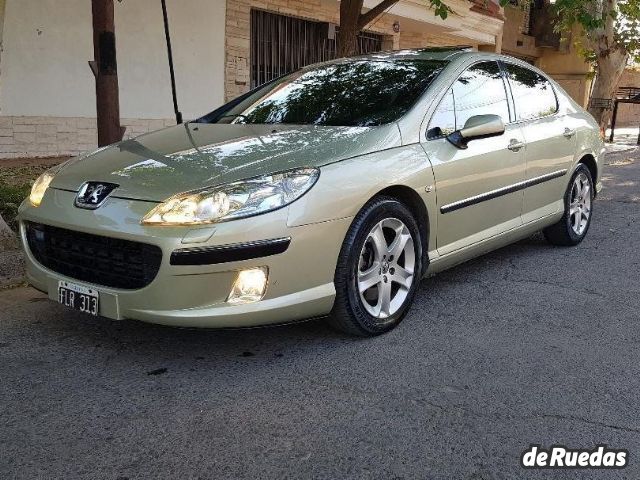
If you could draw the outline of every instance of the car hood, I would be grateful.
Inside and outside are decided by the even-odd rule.
[[[209,124],[189,123],[172,127],[118,143],[70,161],[56,174],[50,187],[75,191],[86,181],[109,182],[119,185],[112,195],[116,197],[155,201],[163,201],[177,193],[268,174],[299,167],[317,167],[356,156],[401,145],[401,138],[397,124],[392,124],[376,127],[351,127]]]

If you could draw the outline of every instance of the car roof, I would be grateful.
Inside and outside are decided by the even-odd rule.
[[[477,54],[471,46],[453,46],[449,47],[434,47],[375,52],[348,58],[342,60],[363,60],[388,60],[386,61],[419,59],[424,60],[451,60],[456,57],[466,54]]]
[[[412,49],[376,52],[357,56],[341,58],[313,65],[306,68],[322,65],[341,63],[346,63],[363,60],[378,61],[387,61],[391,62],[400,60],[433,60],[442,61],[452,64],[467,64],[474,61],[502,61],[515,64],[527,68],[536,72],[550,80],[550,76],[538,68],[521,59],[507,55],[492,52],[478,51],[469,46],[452,46],[450,47],[435,47]]]
[[[325,64],[349,62],[364,60],[392,61],[399,60],[438,60],[450,62],[454,60],[464,61],[464,59],[485,60],[499,60],[506,61],[518,64],[539,72],[539,70],[529,63],[515,57],[493,52],[478,51],[470,46],[445,46],[441,47],[433,47],[376,52],[355,56],[336,59],[320,63]]]

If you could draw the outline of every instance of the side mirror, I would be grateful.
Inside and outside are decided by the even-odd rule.
[[[491,114],[485,115],[478,115],[470,117],[466,122],[463,128],[452,133],[446,137],[449,142],[460,149],[464,149],[468,148],[468,142],[474,140],[492,137],[502,135],[505,131],[505,126],[500,116]]]

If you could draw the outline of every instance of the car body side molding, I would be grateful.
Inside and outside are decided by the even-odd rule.
[[[504,187],[487,192],[461,200],[442,206],[440,210],[442,214],[448,213],[473,205],[505,195],[558,178],[563,176],[567,173],[568,169],[563,169],[557,171]]]

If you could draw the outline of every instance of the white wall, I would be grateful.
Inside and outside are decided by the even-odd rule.
[[[95,117],[94,79],[87,62],[93,58],[91,4],[90,0],[7,0],[4,25],[2,62],[0,66],[0,116],[19,116]],[[173,118],[173,110],[160,0],[123,0],[115,2],[116,32],[122,118]],[[177,78],[178,98],[185,118],[193,118],[222,104],[224,96],[224,33],[226,0],[167,0]]]
[[[91,38],[91,2],[80,0],[7,0],[5,10],[2,63],[0,71],[0,114],[5,115],[25,116],[38,115],[67,116],[95,116],[95,96],[92,104],[92,76],[86,62],[93,57]]]
[[[121,91],[121,116],[128,118],[173,118],[173,110],[168,62],[160,0],[124,0],[120,3],[116,2],[116,33]],[[225,29],[226,0],[168,0],[167,4],[177,83],[179,105],[186,119],[203,114],[222,104],[224,99]]]

